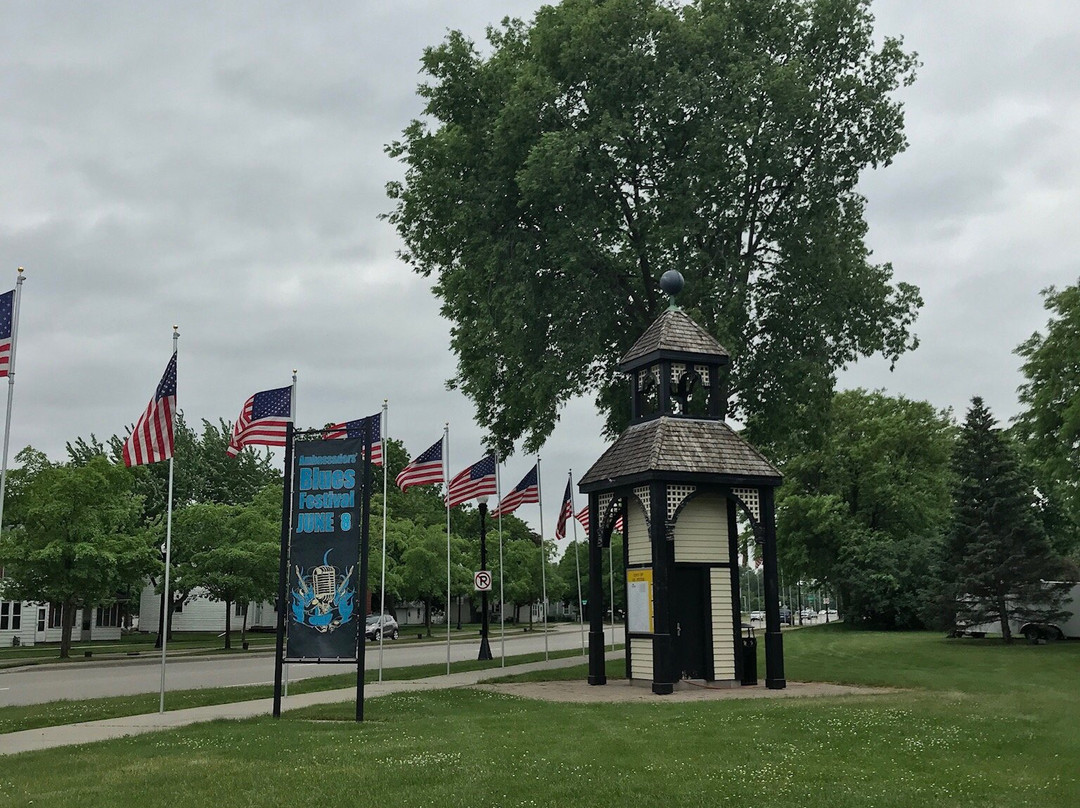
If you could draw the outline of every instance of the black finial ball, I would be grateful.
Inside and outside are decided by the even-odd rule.
[[[684,286],[684,279],[679,271],[673,269],[665,272],[660,279],[660,288],[667,294],[673,297],[679,294],[682,290]]]

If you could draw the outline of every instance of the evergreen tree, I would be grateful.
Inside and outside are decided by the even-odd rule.
[[[981,398],[975,397],[960,434],[953,461],[955,475],[954,520],[945,565],[947,579],[952,585],[958,621],[976,624],[998,621],[1004,641],[1011,642],[1010,618],[1025,622],[1052,622],[1064,617],[1059,608],[1068,585],[1046,583],[1066,579],[1070,574],[1069,565],[1051,548],[1039,517],[1033,487],[1024,474],[1016,448],[995,422]]]

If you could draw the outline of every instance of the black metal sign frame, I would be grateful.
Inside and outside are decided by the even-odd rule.
[[[357,721],[363,720],[363,696],[365,653],[363,624],[367,614],[370,516],[372,430],[369,420],[361,438],[325,441],[320,431],[295,432],[291,423],[287,428],[277,611],[277,633],[273,716],[280,718],[284,662],[357,662]]]

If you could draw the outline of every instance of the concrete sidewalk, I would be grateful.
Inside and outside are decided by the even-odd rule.
[[[242,719],[272,714],[273,698],[131,716],[21,731],[0,735],[0,755],[9,755],[29,751],[94,742],[169,729],[219,719]],[[583,664],[587,658],[577,655],[558,659],[471,671],[415,680],[386,681],[365,684],[365,700],[398,692],[446,689],[473,685],[484,679],[539,670],[558,669]],[[356,687],[290,696],[283,700],[283,712],[319,704],[355,701]],[[623,658],[624,650],[607,653],[609,659]]]

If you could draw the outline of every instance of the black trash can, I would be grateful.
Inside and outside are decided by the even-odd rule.
[[[742,672],[741,685],[749,686],[758,685],[757,670],[757,642],[753,627],[749,625],[743,624],[742,649]]]

